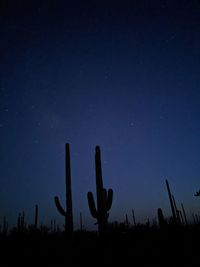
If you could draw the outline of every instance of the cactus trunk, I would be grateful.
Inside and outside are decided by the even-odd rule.
[[[73,232],[73,218],[72,203],[72,199],[71,182],[71,173],[70,156],[70,151],[69,144],[66,144],[66,171],[66,206],[67,212],[65,218],[65,223],[66,231]]]
[[[61,215],[63,215],[65,218],[65,232],[68,233],[72,233],[73,231],[73,218],[72,199],[71,180],[71,176],[70,157],[70,147],[68,143],[67,143],[65,147],[65,156],[66,154],[65,162],[66,170],[65,168],[66,178],[66,207],[64,210],[61,205],[58,197],[56,196],[54,200],[55,200],[55,204],[57,208]]]

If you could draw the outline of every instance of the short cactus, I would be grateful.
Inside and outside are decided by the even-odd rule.
[[[97,204],[95,207],[95,203],[94,198],[92,192],[88,192],[87,196],[88,198],[88,202],[90,210],[92,216],[97,219],[98,228],[99,232],[100,235],[105,234],[107,227],[107,222],[109,214],[108,212],[110,209],[112,205],[113,195],[113,190],[108,188],[108,192],[103,186],[102,172],[101,163],[101,156],[100,147],[96,146],[95,160],[96,174],[96,186]]]

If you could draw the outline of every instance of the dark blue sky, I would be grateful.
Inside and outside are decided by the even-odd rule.
[[[39,204],[40,222],[47,223],[54,218],[62,224],[63,219],[56,209],[53,201],[54,195],[59,195],[64,203],[64,185],[65,177],[64,146],[67,141],[71,146],[72,181],[75,227],[79,226],[79,211],[83,214],[84,225],[89,228],[95,221],[90,215],[86,196],[88,191],[95,191],[95,175],[94,154],[96,144],[101,146],[104,183],[106,188],[111,187],[114,191],[113,204],[110,215],[110,221],[116,220],[123,221],[127,212],[131,221],[131,209],[134,208],[137,220],[144,221],[155,218],[157,208],[161,207],[166,216],[171,215],[165,183],[167,177],[179,207],[182,202],[188,215],[199,212],[200,200],[194,197],[194,193],[200,188],[200,74],[200,5],[197,1],[58,1],[17,1],[1,2],[0,11],[0,49],[1,53],[0,74],[0,216],[6,215],[10,222],[15,222],[18,212],[25,210],[27,222],[33,222],[35,204]]]

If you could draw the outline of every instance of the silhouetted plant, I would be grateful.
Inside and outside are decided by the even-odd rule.
[[[8,222],[5,216],[3,218],[3,226],[2,233],[5,235],[7,235],[8,231]]]
[[[80,231],[84,230],[83,229],[83,224],[82,217],[82,213],[80,211]]]
[[[127,213],[125,216],[125,224],[128,229],[130,225],[130,224]]]
[[[179,214],[180,224],[182,225],[186,224],[184,222],[183,216],[181,210],[177,210],[178,214]]]
[[[196,218],[195,214],[192,214],[194,226],[195,225],[199,224],[198,223],[196,220]]]
[[[95,158],[96,178],[96,190],[97,202],[96,207],[92,192],[88,192],[87,196],[88,198],[88,202],[90,210],[92,216],[97,219],[98,229],[100,235],[104,234],[106,232],[107,228],[108,219],[109,215],[108,211],[109,211],[112,205],[113,195],[113,191],[112,189],[106,190],[103,186],[102,172],[101,163],[101,156],[100,147],[96,145]]]
[[[183,204],[181,202],[181,205],[183,213],[184,220],[186,225],[188,225],[188,221],[187,218]]]
[[[181,214],[180,210],[178,210],[174,196],[172,195],[173,204],[175,209],[176,215],[176,221],[178,225],[181,225],[181,216],[180,212]]]
[[[72,233],[73,231],[73,219],[72,200],[71,181],[71,176],[70,157],[70,147],[68,143],[65,146],[65,150],[66,172],[66,207],[64,210],[62,207],[59,200],[58,196],[55,196],[54,201],[55,199],[55,204],[57,208],[61,215],[63,215],[65,218],[65,232],[68,233]]]
[[[196,221],[198,225],[200,224],[199,217],[196,213],[195,215]]]
[[[57,224],[55,218],[53,221],[53,231],[56,232],[57,228]]]
[[[43,224],[41,224],[39,228],[41,234],[47,235],[49,233],[50,229],[49,227]]]
[[[164,220],[164,216],[161,208],[158,208],[157,212],[158,216],[158,221],[160,229],[161,229],[165,228],[167,224],[165,218]]]
[[[17,231],[18,233],[22,233],[25,229],[25,214],[23,211],[21,215],[21,213],[18,214],[17,225]]]
[[[34,225],[35,229],[39,228],[38,227],[38,205],[35,205],[35,218],[34,222],[35,220]]]
[[[134,226],[136,226],[135,214],[133,208],[132,210],[132,217]]]
[[[173,223],[176,224],[177,224],[176,209],[174,206],[174,200],[170,190],[169,184],[167,179],[166,181],[166,184],[169,198],[170,202],[171,209],[173,218]]]
[[[50,221],[50,232],[52,233],[56,233],[57,229],[57,224],[55,219],[54,219]]]
[[[196,197],[200,196],[200,190],[198,191],[194,194],[194,196],[198,196]]]

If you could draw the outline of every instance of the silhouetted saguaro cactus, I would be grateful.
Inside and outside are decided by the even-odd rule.
[[[101,156],[100,147],[96,145],[95,157],[96,177],[96,190],[97,202],[96,207],[92,192],[88,192],[87,196],[88,198],[88,202],[90,210],[92,216],[97,219],[99,234],[101,235],[105,233],[106,231],[107,226],[107,222],[109,214],[108,212],[110,209],[112,205],[113,195],[113,191],[112,189],[106,190],[103,186],[102,172],[101,163]]]
[[[71,176],[70,157],[70,147],[68,143],[67,143],[65,147],[66,157],[66,209],[63,209],[60,203],[58,196],[55,197],[55,204],[57,208],[61,215],[63,215],[65,218],[65,229],[66,233],[72,233],[73,231],[73,217],[72,200],[71,181]]]

